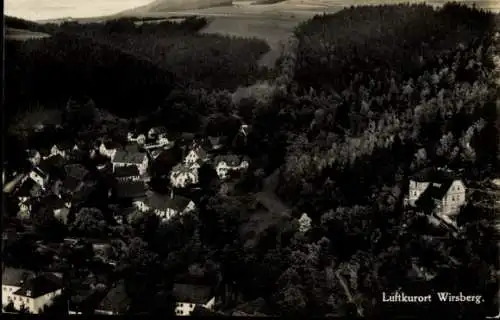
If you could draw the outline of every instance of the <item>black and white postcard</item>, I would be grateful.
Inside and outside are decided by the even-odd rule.
[[[172,316],[317,317],[422,318],[431,316],[500,319],[499,262],[500,192],[500,1],[392,0],[5,0],[4,11],[2,174],[2,313],[31,314],[59,319],[68,315]]]

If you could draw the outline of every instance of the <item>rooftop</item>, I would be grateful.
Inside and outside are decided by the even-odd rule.
[[[139,171],[137,167],[132,165],[133,166],[130,166],[116,167],[114,173],[115,177],[129,177],[138,176],[140,175]]]
[[[38,195],[41,189],[41,187],[35,182],[31,179],[26,179],[28,180],[24,181],[16,192],[16,196],[19,197],[33,197]]]
[[[141,164],[147,156],[146,153],[139,152],[138,150],[134,152],[130,151],[122,150],[117,150],[112,161],[115,163],[122,163],[137,164]]]
[[[210,301],[210,299],[214,297],[213,291],[211,287],[207,286],[196,285],[190,284],[183,284],[175,283],[173,289],[173,295],[176,301],[186,303],[205,304]]]
[[[2,273],[2,285],[12,286],[16,286],[20,287],[22,283],[23,283],[29,278],[34,276],[34,272],[28,270],[22,269],[13,268],[9,267],[5,267]]]
[[[146,187],[143,181],[120,181],[117,185],[116,190],[116,194],[118,198],[137,198],[144,197],[146,192]]]
[[[148,206],[152,208],[159,209],[168,209],[168,208],[180,211],[184,210],[191,200],[185,197],[180,196],[176,195],[173,198],[167,195],[159,194],[155,192],[149,192],[145,201]]]
[[[53,292],[57,290],[62,288],[62,278],[50,273],[46,273],[26,280],[21,287],[21,288],[14,293],[16,295],[34,298],[39,297],[48,293]]]

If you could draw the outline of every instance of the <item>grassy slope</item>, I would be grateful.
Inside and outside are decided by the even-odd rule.
[[[150,13],[168,12],[186,10],[192,10],[203,9],[220,6],[232,6],[232,0],[156,0],[150,4],[121,12],[116,16],[127,16],[144,15]]]

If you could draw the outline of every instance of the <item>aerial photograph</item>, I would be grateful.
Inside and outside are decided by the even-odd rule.
[[[437,315],[443,318],[500,319],[500,0],[408,0],[5,0],[4,11],[2,174],[2,313],[12,317],[29,314],[57,319],[68,316],[195,316],[333,318],[423,318]]]

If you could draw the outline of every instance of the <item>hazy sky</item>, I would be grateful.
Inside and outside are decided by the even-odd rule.
[[[154,1],[152,0],[5,0],[5,14],[32,20],[40,20],[72,17],[77,18],[103,16],[113,14],[125,10],[144,5]],[[421,2],[424,0],[305,0],[309,3],[316,1],[320,3],[330,3],[335,6],[339,6],[368,3],[380,3]],[[476,2],[478,6],[496,10],[500,9],[500,0],[461,0],[461,2]],[[443,3],[447,0],[430,0],[429,3]],[[300,0],[294,0],[295,4]],[[163,0],[167,2],[170,0]]]

